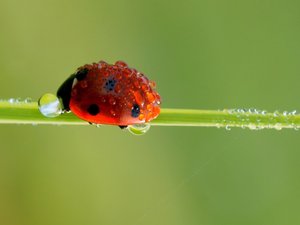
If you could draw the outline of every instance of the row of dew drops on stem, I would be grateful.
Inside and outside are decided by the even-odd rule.
[[[231,130],[232,127],[240,127],[243,129],[249,128],[250,130],[254,130],[273,129],[280,130],[284,128],[292,128],[295,130],[299,130],[300,126],[296,124],[296,120],[297,112],[296,110],[290,111],[285,111],[281,112],[277,110],[273,112],[269,112],[265,110],[261,110],[254,108],[244,109],[246,108],[239,108],[235,109],[227,109],[219,110],[217,111],[228,115],[224,117],[223,116],[215,120],[216,126],[218,128],[224,127],[227,130]]]
[[[299,125],[297,125],[295,121],[297,114],[297,110],[289,111],[285,111],[281,112],[277,110],[273,112],[268,112],[265,110],[261,110],[254,108],[244,109],[246,108],[239,108],[235,109],[227,109],[219,110],[217,111],[228,115],[226,116],[221,116],[213,121],[218,129],[219,128],[223,127],[227,130],[231,130],[232,127],[240,127],[243,129],[249,128],[251,130],[273,129],[280,130],[283,128],[292,128],[295,130],[299,130]],[[59,116],[63,113],[62,107],[60,102],[56,95],[47,93],[42,95],[38,102],[38,106],[41,113],[46,117],[51,118]],[[137,124],[128,126],[128,130],[132,133],[136,135],[141,135],[146,133],[150,128],[149,122],[144,124]],[[22,104],[31,103],[34,101],[30,98],[23,99],[19,98],[11,98],[7,100],[0,99],[0,102],[7,102],[11,104]],[[96,124],[97,128],[101,125]]]
[[[28,103],[32,103],[33,102],[32,98],[28,97],[24,99],[20,98],[11,98],[7,100],[1,99],[0,98],[0,102],[7,102],[13,104],[21,104],[26,103],[24,104]]]

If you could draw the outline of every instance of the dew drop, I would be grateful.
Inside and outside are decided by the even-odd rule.
[[[254,124],[249,124],[248,128],[251,130],[257,130],[257,126]]]
[[[32,99],[28,97],[29,98],[27,98],[23,101],[26,103],[31,103],[32,101]]]
[[[81,88],[84,88],[82,89],[87,88],[88,84],[86,80],[82,80],[80,83]]]
[[[11,98],[7,101],[12,104],[16,102],[17,101],[13,98]]]
[[[276,123],[274,127],[276,130],[282,130],[282,128],[281,123]]]
[[[22,99],[20,98],[16,98],[15,101],[15,103],[21,103],[22,101]]]
[[[142,123],[144,124],[139,124],[129,125],[128,128],[129,132],[135,135],[142,135],[146,133],[150,128],[150,124],[148,123]]]
[[[225,128],[227,131],[230,131],[231,129],[232,128],[228,125],[226,125]]]
[[[229,115],[230,113],[230,115],[234,113],[234,109],[228,109],[227,111]]]
[[[116,105],[116,101],[114,97],[110,97],[109,99],[109,103],[112,105]]]
[[[56,95],[48,93],[42,95],[38,101],[39,109],[42,114],[46,117],[52,118],[55,117],[59,116],[62,112],[62,108],[59,100]]]
[[[245,113],[245,110],[243,109],[239,109],[239,112],[243,114]]]
[[[111,108],[110,113],[114,118],[116,116],[116,112],[112,109]]]
[[[278,117],[280,115],[279,111],[275,110],[277,111],[274,111],[273,115],[274,117]]]
[[[115,64],[116,65],[122,67],[127,67],[128,66],[124,61],[118,60],[120,61],[116,61]]]

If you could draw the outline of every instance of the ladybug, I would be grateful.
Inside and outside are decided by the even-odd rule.
[[[145,123],[154,119],[160,114],[160,96],[155,90],[155,82],[149,80],[144,74],[139,72],[135,69],[131,68],[123,61],[118,61],[113,65],[100,61],[99,63],[87,64],[81,67],[64,82],[57,91],[57,95],[61,102],[64,112],[68,112],[72,111],[78,117],[92,124],[103,124],[116,125],[124,129],[129,125]]]

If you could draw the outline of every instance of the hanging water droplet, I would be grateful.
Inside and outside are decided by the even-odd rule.
[[[231,129],[232,128],[228,125],[226,125],[225,128],[227,131],[230,131]]]
[[[281,123],[276,123],[274,126],[275,129],[278,130],[282,130],[282,126]]]
[[[265,126],[260,124],[257,125],[257,130],[261,130],[265,129]]]
[[[248,125],[248,128],[251,130],[257,130],[257,128],[256,124],[252,124],[252,123]]]
[[[129,132],[135,135],[142,135],[146,133],[150,128],[150,124],[148,123],[142,123],[144,124],[139,124],[129,125],[128,128]]]
[[[44,116],[52,118],[55,117],[59,116],[62,112],[62,108],[59,100],[56,95],[48,93],[42,95],[38,101],[39,109],[40,111]]]

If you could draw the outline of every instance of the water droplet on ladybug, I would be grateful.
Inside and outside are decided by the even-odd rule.
[[[116,105],[116,99],[114,97],[110,97],[109,100],[110,105]]]
[[[150,124],[148,123],[144,123],[142,124],[138,124],[130,125],[129,124],[128,129],[131,134],[138,135],[142,135],[146,133],[150,128]]]
[[[52,118],[55,117],[59,116],[62,112],[62,107],[60,102],[57,96],[53,94],[49,93],[45,93],[47,94],[42,95],[38,101],[39,111],[46,117]]]
[[[87,81],[84,80],[80,82],[81,89],[82,88],[87,88],[88,86]]]
[[[127,67],[128,66],[124,61],[118,60],[120,61],[115,62],[115,65],[122,67]]]

